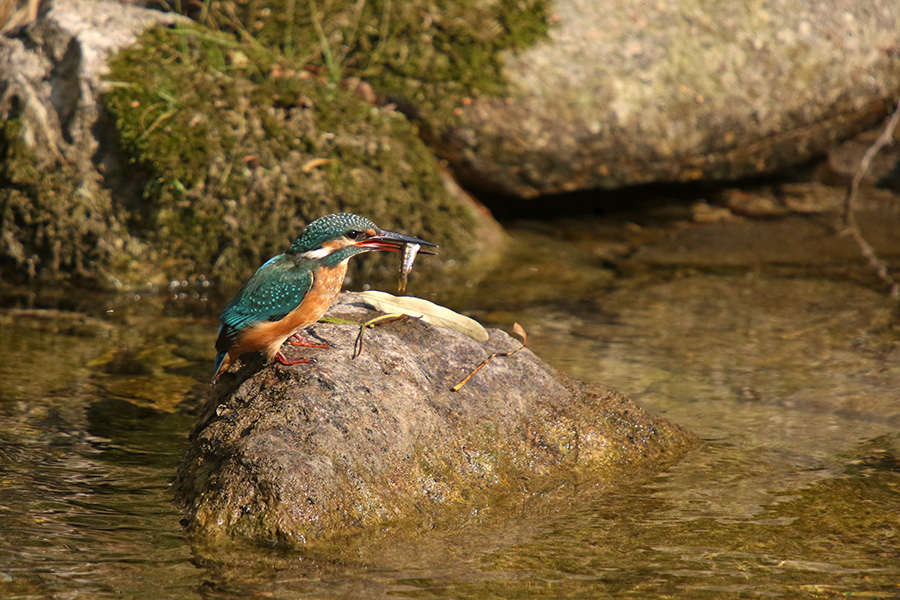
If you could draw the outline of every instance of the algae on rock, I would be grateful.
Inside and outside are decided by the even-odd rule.
[[[178,21],[177,16],[102,0],[55,0],[45,2],[38,20],[13,35],[0,35],[0,270],[5,281],[97,283],[112,288],[139,283],[159,283],[164,280],[153,253],[131,229],[129,197],[109,188],[105,171],[116,156],[114,137],[106,126],[97,99],[104,89],[101,79],[109,53],[131,43],[150,25]]]

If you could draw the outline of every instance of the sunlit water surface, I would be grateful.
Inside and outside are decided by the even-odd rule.
[[[302,552],[260,548],[220,551],[193,547],[183,535],[168,487],[194,417],[177,407],[209,374],[215,306],[192,315],[175,302],[162,309],[142,298],[105,298],[89,316],[26,310],[7,310],[0,321],[0,343],[5,351],[0,383],[0,598],[374,598],[567,598],[900,597],[900,353],[896,328],[877,321],[886,304],[879,292],[846,280],[738,270],[718,275],[688,270],[613,278],[603,258],[584,253],[585,237],[566,243],[527,228],[513,231],[519,261],[464,303],[483,321],[509,330],[515,320],[527,328],[530,348],[560,369],[584,380],[611,385],[701,436],[705,444],[663,473],[623,484],[583,502],[570,501],[498,522],[479,515],[430,531],[369,533],[338,548]]]

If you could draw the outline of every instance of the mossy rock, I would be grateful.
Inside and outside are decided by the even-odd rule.
[[[39,270],[57,273],[63,270],[74,275],[87,274],[90,261],[108,259],[110,252],[99,243],[106,232],[115,225],[111,217],[107,198],[96,198],[86,191],[87,184],[75,164],[61,159],[49,169],[39,162],[23,141],[23,122],[17,115],[7,115],[7,120],[0,124],[0,228],[3,246],[2,265],[21,269],[29,279],[37,278]]]
[[[130,282],[162,283],[166,280],[153,265],[153,256],[141,240],[130,235],[125,223],[125,210],[102,184],[89,155],[73,157],[72,146],[62,148],[44,144],[41,149],[32,148],[25,141],[31,134],[22,114],[8,113],[6,122],[0,123],[0,256],[0,273],[3,279],[26,281],[31,283],[56,282],[99,284],[115,288]]]
[[[419,138],[415,127],[400,113],[369,104],[358,95],[317,79],[285,62],[280,55],[238,41],[229,35],[196,28],[178,29],[161,28],[146,33],[139,44],[120,53],[111,63],[110,79],[114,87],[105,100],[115,119],[124,150],[146,180],[143,209],[133,220],[163,252],[167,270],[188,275],[208,274],[230,285],[246,277],[264,259],[279,252],[311,220],[328,212],[359,212],[387,227],[439,242],[444,263],[432,261],[435,270],[448,263],[465,266],[478,252],[484,220],[448,192],[437,162]],[[355,274],[367,281],[397,272],[383,260],[360,261]]]
[[[96,101],[101,85],[99,78],[109,50],[130,44],[150,25],[177,21],[176,16],[100,0],[45,0],[39,19],[15,37],[0,36],[0,163],[0,278],[6,281],[99,283],[111,288],[138,283],[163,283],[165,279],[155,260],[155,254],[129,226],[127,196],[109,187],[106,175],[107,158],[116,154],[115,136],[110,135]]]
[[[417,264],[420,294],[429,275],[437,285],[478,277],[501,251],[504,239],[496,221],[450,181],[421,139],[418,126],[391,106],[376,105],[346,87],[346,81],[323,75],[322,44],[307,57],[288,45],[265,47],[268,30],[256,30],[254,40],[238,25],[237,36],[176,19],[178,26],[148,30],[135,45],[129,45],[154,19],[171,23],[174,16],[102,1],[86,6],[82,0],[55,0],[23,36],[39,35],[53,44],[0,40],[0,62],[21,75],[28,60],[28,89],[4,96],[0,111],[4,123],[0,138],[3,235],[0,262],[4,279],[80,279],[124,288],[204,276],[230,287],[245,279],[264,260],[283,249],[308,221],[329,212],[357,211],[387,228],[409,232],[441,245],[441,259]],[[351,267],[351,286],[396,276],[396,264],[387,257],[371,257]],[[108,49],[121,49],[101,84],[94,69],[81,81],[84,62],[104,62]],[[369,75],[358,58],[340,55],[341,74]],[[320,39],[314,27],[305,31],[298,22],[295,39]],[[436,63],[448,62],[433,56],[418,68],[437,74]],[[402,53],[396,35],[378,47]],[[85,16],[86,29],[73,30],[72,15]],[[394,20],[395,34],[411,31]],[[443,87],[429,94],[440,99]],[[465,83],[447,83],[462,90]]]

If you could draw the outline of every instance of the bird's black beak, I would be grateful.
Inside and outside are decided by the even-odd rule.
[[[355,245],[373,250],[384,251],[399,251],[402,246],[409,244],[416,244],[429,247],[438,248],[436,244],[411,236],[405,234],[383,230],[380,230],[374,235],[356,242]],[[430,250],[423,249],[419,253],[426,254],[435,254],[435,252]]]

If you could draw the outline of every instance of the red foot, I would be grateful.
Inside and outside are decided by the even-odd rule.
[[[278,351],[275,356],[275,360],[281,364],[289,366],[300,364],[310,363],[312,359],[305,358],[293,359],[289,359],[284,356],[281,351]]]
[[[288,343],[293,346],[298,346],[316,348],[330,348],[331,346],[326,343],[319,343],[313,342],[302,336],[298,333],[294,333],[291,337]]]

